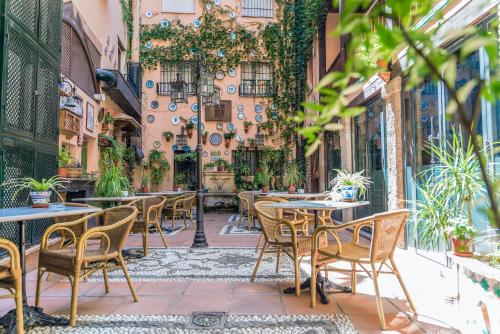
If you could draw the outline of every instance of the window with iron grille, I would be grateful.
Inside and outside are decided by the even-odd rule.
[[[176,145],[181,146],[187,145],[188,141],[188,136],[183,134],[179,135],[176,135]]]
[[[232,105],[231,100],[221,100],[219,105],[213,106],[206,106],[205,109],[205,121],[219,121],[230,122],[231,120],[231,115]]]
[[[245,165],[247,165],[249,170],[249,175],[255,175],[261,163],[261,150],[254,150],[246,149],[242,151],[232,150],[232,163],[235,167],[235,170],[239,170]]]
[[[180,79],[184,80],[187,84],[188,88],[188,94],[192,95],[196,95],[196,80],[194,66],[193,62],[163,62],[161,66],[161,82],[157,83],[157,93],[160,95],[170,95],[171,91],[171,82],[176,81],[177,79],[177,74],[179,74]]]
[[[251,17],[268,17],[273,18],[273,0],[242,0],[242,16]]]
[[[260,96],[258,97],[273,96],[272,79],[272,66],[267,63],[242,63],[241,68],[241,75],[240,96]]]

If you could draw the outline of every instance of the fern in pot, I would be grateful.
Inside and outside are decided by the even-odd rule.
[[[7,189],[17,189],[13,195],[15,198],[24,190],[29,190],[29,198],[31,198],[33,208],[47,208],[50,204],[50,198],[53,191],[60,197],[57,188],[65,188],[63,183],[68,183],[59,176],[53,176],[53,177],[39,181],[33,178],[19,178],[4,182],[1,186]]]
[[[362,198],[366,193],[369,187],[372,183],[369,177],[363,176],[364,170],[354,173],[350,173],[344,170],[335,170],[337,174],[336,177],[331,180],[330,185],[332,189],[332,192],[336,192],[340,191],[344,201],[357,201],[358,198]]]

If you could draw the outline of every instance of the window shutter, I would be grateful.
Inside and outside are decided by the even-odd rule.
[[[224,103],[222,104],[221,105],[223,114],[222,117],[223,121],[230,122],[231,120],[232,102],[231,100],[226,100],[224,101],[220,101]]]
[[[205,109],[205,121],[219,121],[230,122],[231,120],[231,116],[232,104],[231,100],[222,100],[218,106],[206,106]]]
[[[211,106],[205,106],[205,121],[215,121],[214,112],[214,110],[215,108]]]

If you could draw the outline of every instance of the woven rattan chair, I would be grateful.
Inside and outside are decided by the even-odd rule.
[[[117,260],[124,273],[133,297],[134,301],[138,301],[137,295],[121,254],[137,214],[137,208],[129,206],[120,206],[101,211],[74,221],[51,225],[43,234],[40,245],[35,304],[39,307],[40,299],[41,280],[44,273],[51,272],[68,277],[72,287],[72,292],[70,318],[70,326],[76,326],[77,305],[79,282],[99,270],[103,270],[105,291],[109,293],[109,286],[107,272],[109,263]],[[55,232],[65,231],[73,236],[73,247],[58,249],[49,249],[48,245],[49,237]],[[106,223],[105,226],[86,229],[88,219],[103,216]],[[79,239],[71,230],[77,225],[83,225],[82,229],[86,230]],[[100,242],[94,239],[99,236]],[[89,243],[93,239],[93,243]]]
[[[12,242],[8,240],[0,238],[0,248],[8,252],[10,259],[10,266],[0,266],[0,288],[6,289],[10,292],[9,294],[0,296],[0,299],[13,297],[16,304],[16,330],[18,334],[24,333],[23,312],[22,287],[22,273],[20,263],[20,255],[17,246]]]
[[[187,227],[186,223],[186,219],[188,216],[194,229],[195,225],[192,213],[193,204],[194,206],[195,194],[190,193],[176,200],[173,205],[172,214],[172,231],[174,228],[176,218],[183,218],[184,227]]]
[[[166,249],[167,245],[162,229],[160,225],[160,217],[161,211],[166,201],[165,197],[159,196],[157,197],[149,198],[144,201],[144,206],[145,204],[143,219],[136,219],[131,231],[133,233],[138,233],[142,234],[143,240],[143,246],[144,256],[147,256],[147,245],[148,241],[149,227],[153,226],[158,230],[161,238]]]
[[[241,225],[246,216],[248,228],[255,227],[255,212],[253,204],[254,204],[254,194],[248,191],[244,191],[237,194],[240,202],[239,209],[239,219],[238,226],[242,226]]]
[[[254,282],[261,262],[264,254],[277,253],[276,273],[279,273],[280,256],[282,252],[287,255],[294,261],[295,281],[296,295],[300,297],[300,270],[299,265],[303,256],[309,256],[311,253],[311,242],[312,238],[309,236],[297,236],[297,225],[288,220],[281,218],[281,210],[265,207],[266,204],[271,204],[275,202],[261,200],[253,204],[254,206],[259,223],[262,229],[262,233],[265,241],[251,278],[251,281]],[[282,227],[286,227],[290,231],[288,235],[282,235]]]
[[[369,277],[373,279],[376,298],[376,303],[379,319],[382,329],[386,329],[384,313],[378,283],[379,274],[392,274],[396,275],[412,310],[416,313],[416,309],[394,261],[394,252],[404,229],[410,210],[404,209],[382,213],[337,226],[321,226],[316,229],[313,238],[313,244],[311,268],[311,306],[314,307],[316,303],[316,274],[321,265],[339,261],[346,261],[351,263],[351,275],[352,293],[356,293],[356,272],[366,272]],[[359,240],[360,230],[364,227],[372,227],[372,238],[370,246],[362,245]],[[354,228],[353,241],[341,242],[336,232],[347,228]],[[333,235],[336,243],[325,246],[318,245],[321,236],[328,232]],[[345,272],[345,270],[328,268],[329,271]],[[385,264],[389,271],[380,271]],[[358,265],[363,270],[355,270]],[[370,270],[364,266],[370,264]]]

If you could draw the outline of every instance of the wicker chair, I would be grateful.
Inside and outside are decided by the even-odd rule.
[[[143,240],[143,246],[144,256],[147,256],[147,248],[149,228],[150,226],[154,226],[159,232],[161,238],[166,249],[167,245],[162,229],[160,225],[160,217],[161,211],[167,199],[159,195],[158,197],[149,198],[145,200],[145,206],[144,210],[145,214],[142,219],[136,219],[131,231],[133,233],[138,233],[142,234]]]
[[[0,288],[9,290],[10,294],[0,296],[0,299],[12,297],[15,299],[16,307],[16,330],[18,334],[24,333],[23,312],[22,283],[22,272],[20,264],[20,255],[17,246],[12,242],[8,240],[0,238],[0,249],[4,249],[8,252],[10,259],[10,266],[0,266]]]
[[[262,233],[265,241],[251,278],[251,281],[254,282],[261,262],[264,254],[275,253],[277,254],[276,272],[279,273],[280,256],[282,252],[287,255],[294,261],[295,281],[296,295],[300,297],[300,270],[299,266],[301,257],[311,255],[311,242],[312,238],[309,236],[297,236],[297,225],[288,220],[281,218],[281,210],[265,207],[265,205],[275,203],[271,201],[257,201],[254,206],[259,223],[262,229]],[[286,227],[290,231],[290,235],[284,235],[280,232],[282,227]]]
[[[186,222],[186,218],[189,217],[193,228],[195,227],[193,218],[192,213],[192,208],[194,204],[195,194],[190,194],[183,196],[175,201],[173,205],[172,214],[172,231],[174,228],[176,218],[183,218],[184,227],[187,227]]]
[[[105,291],[109,293],[109,287],[107,271],[109,263],[117,260],[124,273],[133,297],[134,301],[138,301],[137,295],[121,254],[137,214],[137,208],[129,206],[120,206],[98,212],[71,222],[55,224],[46,229],[42,237],[40,245],[35,304],[38,308],[40,301],[40,293],[42,277],[45,272],[53,272],[68,277],[72,287],[72,292],[70,318],[70,326],[76,326],[77,305],[79,282],[99,270],[103,270]],[[55,232],[65,231],[72,236],[73,247],[53,250],[48,247],[49,237]],[[86,226],[90,218],[100,217],[104,215],[105,226],[91,228],[87,230]],[[79,238],[72,232],[72,228],[80,224],[85,231]],[[93,238],[95,243],[87,244]],[[95,241],[95,237],[99,237],[100,242]]]
[[[311,306],[314,307],[316,303],[316,273],[322,265],[339,261],[346,261],[351,263],[351,270],[347,270],[351,274],[352,293],[356,293],[356,272],[365,272],[373,279],[376,298],[376,303],[379,319],[382,329],[386,329],[384,313],[378,285],[378,275],[383,274],[392,274],[396,275],[412,310],[416,313],[416,309],[395,263],[393,255],[409,215],[409,210],[404,209],[378,214],[337,226],[321,226],[314,232],[311,268]],[[362,227],[372,227],[372,235],[371,246],[360,245],[359,236]],[[337,231],[354,227],[353,240],[348,242],[340,242]],[[325,246],[318,245],[318,240],[327,232],[333,235],[336,243]],[[345,272],[346,270],[329,268],[329,271]],[[385,264],[389,271],[380,271]],[[357,264],[363,270],[356,270]],[[370,265],[370,271],[364,265]]]
[[[255,212],[253,204],[254,204],[254,195],[250,192],[244,191],[237,194],[240,201],[239,210],[239,221],[238,226],[241,226],[244,217],[246,216],[248,228],[255,227]]]

